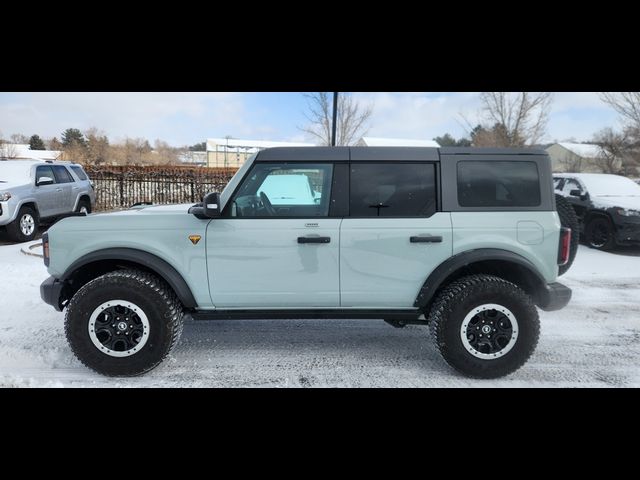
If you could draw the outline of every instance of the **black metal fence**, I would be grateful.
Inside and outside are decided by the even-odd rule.
[[[186,203],[192,203],[199,202],[206,193],[216,191],[221,192],[237,169],[227,169],[199,167],[127,166],[85,166],[85,170],[93,182],[96,193],[96,211],[115,210],[129,207],[133,204],[139,202],[151,202],[155,204]]]

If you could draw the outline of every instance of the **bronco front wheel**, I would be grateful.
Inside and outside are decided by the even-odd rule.
[[[65,333],[75,355],[83,364],[97,372],[109,376],[133,376],[142,374],[156,367],[169,353],[179,338],[183,323],[183,308],[175,294],[162,280],[149,273],[135,270],[123,270],[105,274],[84,285],[73,297],[69,303],[65,320]]]

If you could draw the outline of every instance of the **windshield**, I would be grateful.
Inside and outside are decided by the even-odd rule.
[[[3,183],[14,183],[25,184],[29,182],[31,164],[29,163],[4,161],[0,161],[0,186]]]
[[[223,190],[220,195],[221,209],[224,208],[231,195],[236,188],[246,172],[252,165],[254,160],[257,155],[257,153],[250,156],[232,178]]]
[[[593,175],[584,175],[579,178],[586,186],[589,195],[599,197],[607,197],[636,196],[640,197],[640,185],[628,178],[615,175],[601,175],[595,174]]]

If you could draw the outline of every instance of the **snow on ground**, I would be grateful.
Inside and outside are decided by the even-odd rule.
[[[452,371],[439,356],[425,327],[417,326],[395,329],[380,321],[316,321],[312,320],[187,322],[180,342],[166,361],[146,376],[128,379],[105,378],[88,370],[75,359],[67,345],[63,330],[63,315],[40,301],[39,284],[48,276],[41,259],[20,253],[21,245],[0,244],[0,386],[9,387],[148,387],[152,386],[193,387],[468,387],[623,387],[640,386],[640,251],[628,249],[614,253],[603,253],[581,246],[575,264],[562,281],[573,289],[574,299],[565,310],[549,313],[541,312],[542,330],[538,349],[522,369],[504,379],[488,381],[469,380]]]

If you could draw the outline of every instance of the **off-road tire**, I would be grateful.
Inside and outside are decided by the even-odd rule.
[[[519,369],[531,356],[537,345],[540,327],[538,313],[529,295],[514,284],[498,277],[480,274],[464,277],[449,284],[440,291],[431,309],[428,319],[431,332],[437,347],[445,361],[456,370],[469,377],[487,379],[502,377]],[[465,316],[481,304],[499,304],[509,309],[518,320],[518,336],[510,351],[498,358],[490,359],[481,359],[468,352],[461,339],[461,329]]]
[[[173,291],[166,283],[155,276],[146,272],[135,270],[120,270],[103,275],[87,283],[75,294],[69,303],[65,319],[65,334],[75,356],[87,367],[105,376],[134,376],[143,374],[155,368],[170,352],[180,337],[183,326],[183,306]],[[92,313],[101,304],[115,299],[133,302],[143,310],[150,324],[148,339],[140,351],[130,356],[119,358],[107,355],[98,349],[91,339],[89,333],[89,320]]]
[[[595,249],[605,251],[611,250],[615,248],[616,244],[614,228],[609,218],[602,216],[595,216],[590,219],[585,228],[585,240],[588,246]],[[600,240],[597,242],[594,235],[597,228],[601,228],[606,230],[608,237],[604,243]]]
[[[34,240],[38,233],[39,223],[39,219],[36,211],[32,208],[28,206],[21,207],[15,220],[6,226],[7,233],[11,240],[18,242],[26,242]],[[24,234],[21,229],[21,221],[25,215],[29,215],[33,222],[33,232],[29,235]]]
[[[567,227],[571,229],[571,239],[569,260],[566,265],[559,266],[559,275],[562,275],[568,271],[574,261],[578,249],[580,238],[580,227],[579,220],[572,206],[562,195],[556,194],[556,209],[563,227]]]
[[[82,207],[86,207],[87,215],[91,213],[91,202],[85,199],[83,199],[79,201],[79,202],[76,209],[76,213],[80,213],[82,209]]]

